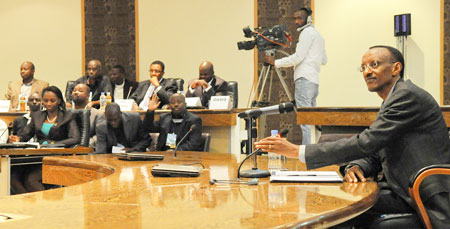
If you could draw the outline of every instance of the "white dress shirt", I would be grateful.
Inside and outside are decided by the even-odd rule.
[[[302,77],[316,84],[319,84],[319,80],[320,64],[325,65],[327,62],[327,58],[325,48],[324,40],[322,36],[316,31],[312,25],[302,30],[299,36],[299,41],[297,44],[295,53],[287,57],[281,59],[275,60],[275,67],[279,68],[282,67],[294,67],[294,81]]]

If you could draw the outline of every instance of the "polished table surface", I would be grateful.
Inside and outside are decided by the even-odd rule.
[[[174,158],[166,152],[164,161],[121,161],[111,155],[92,155],[61,157],[45,157],[43,164],[43,174],[44,182],[71,185],[66,187],[46,191],[13,196],[0,197],[0,215],[10,215],[13,219],[0,223],[1,228],[132,228],[263,228],[305,226],[312,227],[327,227],[351,218],[369,208],[376,200],[378,193],[377,185],[373,182],[352,184],[348,183],[323,184],[269,183],[267,178],[261,180],[257,186],[249,186],[245,184],[209,184],[209,179],[232,179],[236,177],[237,161],[233,155],[228,154],[193,152],[179,152],[178,158]],[[200,176],[192,178],[158,178],[151,175],[151,166],[158,163],[188,164],[201,162],[205,167]],[[304,165],[293,159],[288,159],[286,167],[292,170],[304,170]],[[261,156],[258,164],[264,169],[267,165],[266,156]],[[323,170],[335,170],[337,166],[330,166]],[[250,168],[251,163],[245,163],[243,170]]]

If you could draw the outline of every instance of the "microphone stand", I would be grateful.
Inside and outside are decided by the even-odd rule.
[[[253,139],[253,134],[252,132],[254,120],[255,122],[257,117],[258,116],[261,114],[257,115],[246,118],[247,123],[248,149],[250,149],[247,153],[254,152],[252,154],[254,154],[254,164],[252,169],[244,171],[240,173],[238,171],[238,177],[251,178],[263,178],[268,177],[270,176],[270,172],[266,170],[264,170],[258,169],[257,162],[257,156],[259,152],[260,151],[257,151],[253,152],[253,143],[252,141]],[[248,157],[248,159],[251,155],[251,153]],[[243,161],[244,162],[247,158]]]

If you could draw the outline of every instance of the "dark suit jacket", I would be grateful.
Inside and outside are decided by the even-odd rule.
[[[189,87],[185,97],[200,97],[203,106],[206,107],[208,106],[211,96],[222,96],[227,95],[228,91],[228,87],[227,82],[220,78],[221,77],[214,76],[211,83],[212,88],[208,91],[205,93],[203,93],[203,88],[201,87],[197,87],[194,89],[194,93],[190,93]],[[188,84],[190,88],[194,80],[190,80]]]
[[[191,151],[201,151],[202,144],[202,140],[201,136],[202,132],[202,122],[201,118],[191,113],[186,110],[180,127],[174,129],[175,125],[172,120],[172,113],[166,113],[161,115],[158,121],[154,122],[154,111],[147,111],[143,122],[146,132],[159,133],[158,141],[156,149],[160,151],[170,149],[166,145],[166,141],[168,133],[175,133],[177,136],[176,143],[178,144],[180,140],[184,137],[189,130],[192,125],[196,123],[196,127],[186,138],[178,147],[178,150]]]
[[[15,119],[13,125],[12,129],[12,133],[13,135],[17,135],[24,129],[27,124],[29,119],[24,116],[22,116],[20,117]],[[31,117],[30,118],[31,120]]]
[[[444,164],[450,162],[449,139],[447,128],[439,106],[431,95],[411,82],[400,79],[397,83],[392,93],[382,105],[376,119],[372,125],[361,133],[350,138],[328,143],[309,145],[305,147],[305,156],[308,169],[312,169],[338,163],[348,162],[357,159],[363,159],[351,162],[360,166],[366,176],[374,176],[382,169],[388,184],[394,192],[411,205],[411,201],[408,194],[408,185],[410,177],[421,168],[433,164]],[[428,179],[421,185],[422,197],[426,206],[426,200],[436,194],[443,192],[449,192],[450,182],[445,179]]]
[[[169,102],[169,97],[173,94],[177,92],[177,87],[175,83],[171,83],[165,79],[163,77],[159,85],[162,87],[158,92],[157,95],[158,96],[161,103],[159,107],[160,108],[165,105],[170,103]],[[137,89],[131,97],[131,98],[135,100],[138,105],[142,102],[147,91],[150,85],[151,85],[150,80],[146,80],[139,83],[139,85]]]
[[[133,148],[137,151],[145,152],[147,147],[150,144],[149,135],[145,133],[142,127],[142,122],[138,113],[130,112],[122,112],[122,124],[124,128],[124,134],[127,141],[125,147],[129,148]],[[111,153],[112,149],[112,146],[116,145],[117,141],[115,137],[111,126],[108,125],[106,119],[102,118],[103,119],[99,120],[96,126],[96,133],[97,137],[96,148],[96,153]]]
[[[102,92],[105,92],[105,96],[107,91],[112,93],[112,88],[111,84],[110,79],[108,76],[104,75],[99,75],[96,80],[96,84],[95,89],[93,91],[91,87],[92,97],[91,101],[98,101]],[[71,96],[71,94],[73,90],[76,85],[81,83],[88,85],[88,76],[87,75],[81,77],[75,81],[75,83],[72,88],[69,89],[71,90],[66,90],[66,99],[67,103],[72,101]]]
[[[36,135],[37,140],[41,144],[45,141],[49,142],[47,143],[53,142],[56,144],[64,144],[66,148],[80,143],[80,133],[75,120],[73,117],[71,112],[67,111],[59,111],[58,116],[54,124],[50,129],[48,136],[45,135],[41,130],[42,126],[45,121],[47,117],[47,111],[39,111],[31,113],[32,118],[30,123],[24,128],[22,132],[18,132],[22,142],[26,142],[31,138]]]
[[[129,81],[128,79],[123,80],[125,81],[123,92],[123,98],[126,99],[128,95],[130,99],[131,97],[136,90],[138,86],[138,82],[133,81]],[[111,95],[114,101],[114,97],[115,83],[111,82],[111,84],[112,90]],[[130,90],[131,88],[131,92]]]

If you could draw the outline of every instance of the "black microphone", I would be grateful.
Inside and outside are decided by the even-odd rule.
[[[287,133],[288,135],[289,130],[287,129],[282,129],[279,134],[280,137],[282,138],[286,137]]]
[[[177,144],[174,151],[174,157],[178,156],[177,155],[177,152],[176,154],[179,145],[183,142],[183,141],[192,131],[196,129],[197,125],[195,124],[191,125],[191,126],[189,130]]]
[[[289,102],[285,103],[280,103],[282,104],[272,106],[254,109],[248,110],[244,112],[239,113],[238,116],[240,118],[248,118],[253,117],[251,118],[256,118],[262,115],[266,115],[281,114],[294,111],[294,107],[293,103]]]

